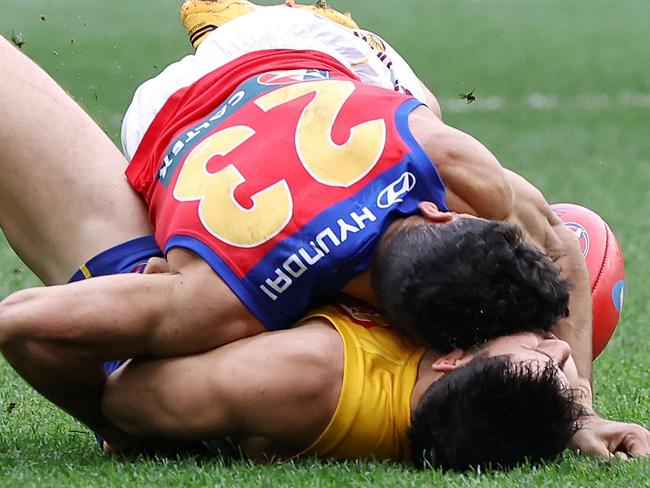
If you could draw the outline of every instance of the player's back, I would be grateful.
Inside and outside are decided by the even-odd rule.
[[[263,367],[269,378],[267,388],[276,391],[283,386],[284,396],[265,395],[267,409],[275,408],[274,418],[267,416],[266,420],[274,424],[272,435],[261,436],[254,429],[243,436],[233,437],[247,455],[254,458],[315,456],[324,459],[386,459],[406,462],[411,456],[407,432],[410,423],[412,397],[425,349],[412,343],[386,324],[380,314],[361,303],[342,297],[337,304],[313,310],[300,325],[290,330],[274,332],[242,341],[242,348],[236,352],[244,362]],[[291,428],[278,427],[291,422]],[[230,350],[238,349],[238,345],[230,345]],[[238,363],[234,354],[230,362]],[[235,372],[243,377],[244,371]]]
[[[159,74],[138,87],[123,121],[122,132],[122,142],[128,160],[132,158],[152,120],[171,96],[179,90],[189,86],[210,72],[243,56],[257,51],[280,50],[310,50],[323,53],[335,59],[366,83],[409,94],[426,103],[427,95],[415,73],[399,54],[384,40],[377,35],[361,29],[352,30],[302,9],[275,6],[266,7],[239,17],[221,26],[206,37],[197,51],[168,66]]]
[[[147,200],[158,243],[165,252],[178,248],[187,249],[203,258],[257,318],[268,328],[286,327],[297,320],[314,302],[332,299],[355,276],[367,269],[380,237],[393,220],[416,213],[420,202],[429,199],[444,209],[444,189],[431,161],[408,131],[408,116],[420,103],[406,95],[360,83],[356,77],[333,58],[315,51],[277,51],[248,54],[213,72],[172,96],[152,123],[127,172],[130,182]]]
[[[337,407],[327,427],[321,434],[302,454],[339,459],[387,459],[404,461],[411,458],[407,430],[410,423],[412,396],[417,379],[419,366],[425,350],[399,334],[389,325],[379,313],[363,304],[349,299],[341,299],[336,305],[322,308],[313,312],[309,316],[321,319],[336,329],[344,344],[344,363],[342,384]]]

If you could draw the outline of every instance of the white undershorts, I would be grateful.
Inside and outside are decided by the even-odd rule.
[[[173,93],[192,84],[210,72],[243,55],[260,50],[279,49],[313,50],[325,53],[333,57],[353,72],[364,82],[396,91],[408,92],[425,104],[425,93],[419,80],[410,67],[398,53],[380,37],[367,31],[350,29],[328,20],[312,12],[280,5],[271,7],[265,7],[242,16],[221,26],[206,37],[193,55],[189,55],[167,67],[163,72],[139,86],[125,115],[122,125],[122,144],[127,159],[131,160],[155,116]]]

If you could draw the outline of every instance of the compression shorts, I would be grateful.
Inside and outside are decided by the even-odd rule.
[[[154,257],[163,257],[162,253],[157,245],[153,236],[145,236],[125,242],[107,250],[94,257],[79,268],[69,280],[70,283],[99,276],[138,272],[142,272],[149,258]]]

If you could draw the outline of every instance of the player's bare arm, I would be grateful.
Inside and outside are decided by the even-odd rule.
[[[59,286],[28,289],[14,293],[0,303],[0,340],[21,339],[28,336],[35,339],[56,341],[57,337],[84,336],[87,348],[101,350],[105,360],[149,354],[163,357],[200,352],[266,330],[252,318],[238,300],[224,289],[226,285],[212,272],[202,271],[208,267],[185,251],[170,252],[171,263],[182,261],[181,271],[152,274],[129,274],[106,276]]]
[[[429,109],[439,118],[442,119],[442,110],[437,98],[429,89],[425,84],[420,81],[421,86],[424,93],[426,104]]]
[[[101,361],[144,355],[169,356],[200,352],[265,330],[230,293],[220,293],[225,285],[211,272],[202,274],[200,262],[195,267],[190,256],[183,261],[183,272],[156,274],[128,274],[100,277],[66,285],[24,290],[11,295],[0,303],[0,346],[12,366],[42,394],[93,428],[100,428],[103,421],[97,414],[105,374],[101,368]],[[54,378],[67,377],[73,391],[62,390]],[[35,369],[33,356],[44,353],[44,359]],[[172,260],[179,261],[177,253],[172,253]]]
[[[200,355],[164,360],[133,362],[109,378],[103,401],[103,410],[106,416],[123,430],[136,437],[160,436],[178,439],[203,440],[229,436],[252,459],[268,459],[269,454],[283,458],[294,456],[311,444],[324,430],[336,409],[341,388],[343,360],[343,343],[335,329],[318,319],[313,319],[296,329],[268,333],[240,341]]]
[[[508,219],[520,225],[537,242],[538,246],[554,258],[562,271],[570,280],[573,286],[569,304],[570,315],[556,326],[557,334],[572,344],[573,355],[580,375],[585,380],[580,387],[587,401],[591,402],[591,390],[590,386],[592,367],[592,301],[586,265],[578,240],[551,209],[540,191],[521,176],[509,170],[504,170],[513,190],[514,200],[511,213]]]
[[[577,385],[589,390],[588,382],[591,378],[591,307],[589,283],[585,264],[575,239],[554,214],[539,190],[517,174],[504,169],[497,160],[480,142],[468,135],[443,123],[426,109],[422,108],[414,112],[409,121],[412,131],[436,166],[446,186],[448,206],[454,211],[496,220],[505,220],[518,224],[524,231],[528,240],[556,259],[564,275],[568,277],[573,287],[571,295],[569,318],[556,326],[559,336],[567,340],[575,350],[576,361],[580,375],[586,380],[584,385]],[[587,402],[591,403],[590,394]]]
[[[264,334],[222,347],[218,350],[192,357],[131,363],[109,379],[103,402],[104,414],[125,431],[135,436],[162,436],[180,439],[212,439],[227,435],[252,458],[267,461],[269,456],[289,457],[301,451],[322,433],[334,413],[342,391],[341,379],[345,365],[341,338],[327,322],[309,320],[301,328]],[[646,456],[649,452],[650,433],[638,425],[615,422],[592,416],[587,427],[576,434],[575,447],[606,460],[613,455],[627,458],[627,452],[634,456]],[[432,382],[470,358],[457,349],[444,357],[430,350],[420,364],[417,382],[411,395],[411,404],[414,409]],[[557,340],[538,343],[561,364],[567,378],[577,375],[572,358],[558,358]],[[501,338],[482,348],[484,354],[502,354],[493,348],[499,343],[505,344],[510,354],[520,354],[510,342],[513,338]],[[526,355],[532,351],[525,345]]]

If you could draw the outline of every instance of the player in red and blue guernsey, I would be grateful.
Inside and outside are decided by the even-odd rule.
[[[133,187],[145,197],[158,244],[168,253],[173,249],[189,250],[204,259],[267,329],[283,328],[299,319],[312,303],[332,300],[358,274],[368,269],[379,238],[393,221],[418,213],[420,202],[430,201],[445,211],[445,189],[432,163],[408,130],[408,116],[420,103],[410,97],[363,84],[335,60],[316,52],[279,50],[248,54],[207,76],[188,89],[176,94],[157,116],[126,172]]]
[[[434,113],[408,95],[365,84],[337,57],[317,50],[271,49],[242,55],[171,93],[148,126],[127,173],[131,184],[147,201],[158,244],[166,251],[170,273],[109,276],[63,286],[19,292],[3,302],[6,336],[68,334],[91,326],[96,338],[91,346],[105,351],[105,360],[119,358],[114,354],[171,356],[201,351],[262,331],[288,326],[315,302],[326,301],[342,291],[383,307],[395,324],[414,337],[448,348],[524,327],[548,328],[566,313],[566,302],[558,300],[566,286],[548,257],[522,239],[522,233],[503,220],[521,225],[528,240],[554,255],[574,284],[571,318],[561,321],[556,331],[574,344],[577,360],[590,345],[590,294],[583,295],[584,263],[575,242],[535,188],[520,177],[502,168],[492,154],[473,138],[442,123]],[[453,297],[454,308],[438,308],[437,296]],[[491,219],[487,220],[448,213],[447,208]],[[101,428],[98,418],[85,418],[89,426]],[[68,173],[78,180],[85,176],[83,170]],[[583,365],[582,376],[589,376],[590,366]],[[90,382],[102,376],[95,370]]]

